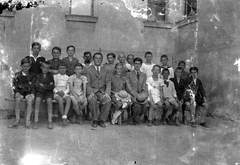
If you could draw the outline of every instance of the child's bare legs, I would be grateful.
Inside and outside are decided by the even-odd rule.
[[[81,117],[78,116],[81,116],[80,105],[76,98],[73,96],[69,96],[71,97],[72,105],[73,103],[73,108],[77,115],[77,122],[80,124],[82,124]]]
[[[70,96],[66,96],[65,98],[64,96],[65,104],[66,102],[65,109],[63,115],[65,115],[67,118],[68,113],[70,109],[71,104],[71,100]]]
[[[111,120],[112,124],[115,124],[117,119],[119,116],[119,114],[120,116],[122,112],[120,110],[122,106],[122,102],[119,100],[115,100],[114,104],[115,103],[114,107],[115,109],[115,110],[113,114],[112,121]]]
[[[165,100],[164,102],[164,106],[163,110],[162,119],[163,125],[166,125],[166,115],[168,110],[170,106],[170,104],[168,100]]]
[[[13,124],[8,126],[10,128],[16,128],[18,125],[20,121],[20,105],[21,101],[23,98],[23,97],[20,93],[16,93],[15,96],[15,114],[16,118]]]
[[[155,116],[154,111],[156,111],[157,107],[158,109],[157,103],[156,105],[153,101],[149,101],[150,106],[149,109],[148,119],[149,121],[148,126],[150,126],[151,128],[152,124],[153,116]]]
[[[62,116],[64,112],[63,113],[64,109],[63,98],[60,96],[56,96],[55,99],[57,101],[59,110],[61,114]],[[58,114],[54,109],[54,115]]]
[[[26,125],[25,123],[26,128],[30,128],[30,118],[32,113],[32,109],[34,97],[33,95],[28,95],[24,98],[26,98],[27,104],[27,110],[26,121]]]
[[[163,107],[163,103],[160,101],[156,103],[157,107],[155,117],[156,121],[156,125],[159,125],[159,120],[161,116],[161,114]]]
[[[47,98],[46,100],[47,104],[48,114],[48,128],[51,129],[53,128],[52,123],[52,98]]]
[[[38,118],[40,106],[40,102],[41,104],[42,98],[40,97],[36,97],[35,104],[35,109],[34,122],[33,129],[38,129],[37,122],[38,124]]]
[[[195,127],[196,126],[195,119],[195,114],[196,106],[194,106],[194,104],[190,102],[186,102],[185,105],[186,105],[186,109],[190,111],[191,117],[191,126]]]

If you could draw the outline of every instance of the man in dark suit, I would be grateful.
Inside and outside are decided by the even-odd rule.
[[[174,78],[170,78],[170,79],[174,84],[177,95],[177,100],[179,104],[179,108],[177,112],[173,111],[172,112],[168,118],[171,120],[170,122],[173,122],[172,120],[173,120],[174,115],[176,114],[176,117],[174,123],[178,126],[180,125],[179,122],[179,116],[183,102],[183,97],[185,86],[185,82],[183,78],[181,77],[182,75],[183,69],[181,67],[177,67],[175,71],[175,75]]]
[[[199,125],[203,126],[208,128],[208,126],[205,121],[206,113],[207,115],[208,104],[206,98],[205,90],[204,89],[201,81],[198,77],[198,68],[196,67],[191,67],[190,70],[190,74],[191,76],[187,79],[185,84],[188,86],[190,86],[192,90],[193,90],[195,94],[195,98],[196,104],[197,105],[196,110],[200,110],[201,114],[200,124]],[[188,108],[190,106],[187,101],[186,104],[186,108]],[[196,127],[196,123],[192,123],[194,124],[192,126]]]
[[[105,122],[106,119],[108,115],[111,105],[111,100],[110,96],[111,86],[110,78],[107,72],[107,71],[104,67],[100,67],[103,59],[103,55],[100,53],[96,53],[93,55],[93,59],[94,65],[89,66],[87,76],[88,81],[87,86],[87,94],[89,103],[89,107],[91,114],[92,112],[93,122],[92,127],[96,128],[98,125],[102,127],[106,127]],[[100,112],[100,116],[98,113],[99,106],[97,102],[98,101],[102,104]]]
[[[128,93],[130,93],[132,97],[133,107],[132,106],[133,113],[132,111],[133,123],[135,125],[137,125],[139,122],[140,117],[147,112],[149,106],[148,103],[147,99],[148,97],[148,91],[146,82],[147,78],[146,74],[140,71],[141,66],[143,61],[142,60],[141,58],[136,57],[133,62],[134,62],[134,70],[126,74],[127,84],[127,89]]]

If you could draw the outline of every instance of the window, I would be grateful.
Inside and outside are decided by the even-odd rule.
[[[93,16],[94,14],[94,10],[93,6],[94,4],[94,0],[70,0],[70,10],[69,14],[72,15],[78,15]]]
[[[166,15],[165,17],[166,11],[166,0],[148,0],[148,12],[147,10],[148,20],[151,21],[165,21],[166,19]]]
[[[188,17],[195,16],[197,13],[197,0],[185,0],[185,10],[184,14]]]

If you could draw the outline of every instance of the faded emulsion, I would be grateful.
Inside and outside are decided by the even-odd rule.
[[[10,11],[4,10],[0,16],[0,124],[0,165],[77,165],[81,164],[122,165],[183,165],[187,164],[218,165],[240,165],[240,126],[240,95],[239,91],[240,77],[240,15],[239,11],[240,5],[240,0],[197,0],[197,14],[185,5],[188,0],[60,0],[42,0],[37,7],[26,8]],[[212,114],[215,118],[207,117],[210,128],[206,129],[201,127],[193,128],[189,126],[183,126],[179,127],[169,126],[148,127],[144,124],[137,126],[128,125],[118,126],[109,125],[105,128],[92,130],[90,124],[86,122],[81,126],[74,124],[64,127],[54,125],[54,130],[48,130],[43,126],[37,130],[26,130],[23,126],[16,129],[10,129],[6,127],[13,119],[6,119],[14,109],[14,102],[6,101],[5,98],[13,98],[12,85],[12,79],[15,73],[20,70],[20,60],[31,53],[31,43],[35,41],[41,43],[42,47],[40,54],[48,60],[52,58],[51,50],[55,45],[62,48],[61,58],[67,56],[66,47],[73,44],[76,48],[75,56],[82,63],[83,52],[88,51],[93,53],[100,52],[104,55],[104,62],[106,58],[106,54],[111,52],[129,54],[143,58],[146,51],[152,51],[154,63],[159,64],[161,54],[167,54],[169,58],[169,63],[175,69],[179,61],[184,60],[187,64],[186,68],[187,72],[191,66],[199,67],[199,77],[202,81],[206,92],[209,105],[208,112]],[[42,105],[40,110],[42,114],[46,113],[46,106]],[[29,0],[20,0],[24,6]]]

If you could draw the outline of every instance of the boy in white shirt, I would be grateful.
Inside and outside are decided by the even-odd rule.
[[[68,82],[69,78],[70,77],[66,75],[67,66],[64,62],[60,62],[59,65],[58,71],[59,73],[54,75],[54,79],[55,87],[53,91],[54,93],[54,98],[58,103],[59,110],[62,116],[63,124],[67,125],[67,117],[71,104],[71,99],[68,93],[70,92],[70,87]],[[64,109],[64,104],[63,102],[65,100],[65,107]]]
[[[145,54],[145,56],[146,62],[142,64],[141,69],[140,67],[140,71],[146,74],[148,79],[150,77],[151,77],[153,73],[152,74],[152,69],[155,64],[153,63],[152,62],[153,54],[149,51],[148,50]]]
[[[163,98],[163,89],[164,83],[162,79],[158,76],[160,72],[161,67],[158,65],[154,65],[152,69],[152,71],[153,75],[147,79],[146,84],[147,82],[148,87],[149,97],[149,103],[150,105],[148,119],[149,119],[149,123],[148,126],[152,126],[152,121],[155,117],[155,125],[157,126],[159,125],[159,121],[161,110],[162,112]]]

